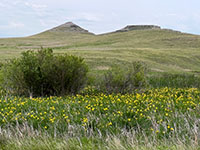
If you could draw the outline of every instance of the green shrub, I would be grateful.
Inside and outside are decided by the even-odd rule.
[[[103,80],[100,86],[100,88],[103,92],[108,93],[123,93],[121,94],[128,93],[132,93],[134,90],[139,89],[145,88],[147,84],[146,79],[146,68],[143,63],[137,62],[132,63],[132,64],[122,68],[117,66],[113,67],[104,74]]]
[[[13,59],[8,62],[3,68],[5,88],[10,91],[14,94],[20,95],[41,96],[59,95],[74,94],[80,91],[84,86],[87,80],[87,76],[88,68],[86,64],[84,63],[83,59],[75,56],[66,55],[62,55],[54,56],[52,49],[42,49],[36,52],[30,51],[23,52],[21,57],[17,59]]]

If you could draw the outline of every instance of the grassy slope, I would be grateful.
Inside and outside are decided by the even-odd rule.
[[[135,61],[143,61],[150,67],[153,72],[187,72],[200,71],[200,36],[197,35],[185,34],[178,32],[167,30],[134,30],[136,31],[122,32],[112,33],[100,35],[83,34],[75,33],[56,33],[46,32],[33,36],[24,38],[20,38],[0,39],[0,60],[3,60],[17,56],[19,56],[20,52],[30,49],[36,49],[42,47],[50,47],[54,48],[54,51],[58,53],[68,53],[73,54],[84,57],[93,70],[99,71],[107,69],[110,65],[114,63],[123,65],[128,62]]]

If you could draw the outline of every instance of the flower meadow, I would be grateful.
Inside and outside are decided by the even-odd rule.
[[[124,132],[129,132],[141,133],[147,135],[153,134],[160,138],[174,136],[182,136],[190,138],[198,138],[200,131],[200,90],[195,88],[182,89],[180,88],[176,89],[168,88],[161,88],[155,89],[148,90],[142,93],[127,94],[123,95],[119,94],[113,94],[109,95],[101,94],[79,95],[64,97],[29,98],[17,97],[9,97],[1,96],[0,101],[0,123],[1,129],[7,129],[13,127],[17,127],[21,128],[21,132],[30,128],[34,130],[43,131],[52,134],[68,133],[72,136],[80,135],[98,135],[102,136],[106,134],[120,134]]]

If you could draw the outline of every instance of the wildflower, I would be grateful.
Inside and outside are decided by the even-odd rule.
[[[85,117],[83,120],[84,123],[87,123],[88,121],[87,117],[86,119]]]
[[[105,111],[109,109],[108,108],[104,108]]]
[[[156,130],[156,133],[159,133],[159,130]]]
[[[112,124],[112,122],[110,122],[106,125],[109,126],[113,125]]]

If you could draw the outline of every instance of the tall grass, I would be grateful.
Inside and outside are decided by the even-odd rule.
[[[102,138],[98,136],[86,137],[70,137],[69,135],[65,135],[61,137],[53,138],[50,136],[46,135],[16,136],[10,136],[6,132],[0,135],[0,149],[5,150],[42,150],[99,150],[154,150],[164,150],[168,149],[173,150],[198,150],[200,147],[193,138],[190,142],[186,142],[178,137],[166,138],[162,140],[158,140],[154,134],[150,137],[143,135],[138,136],[138,135],[130,133],[125,133],[122,135],[108,135]]]
[[[148,82],[150,86],[150,87],[155,88],[167,87],[176,88],[200,88],[200,76],[192,74],[177,74],[161,73],[163,74],[156,75],[152,75],[148,77]]]

